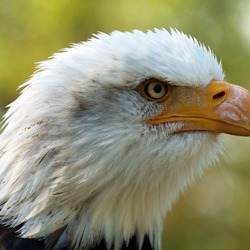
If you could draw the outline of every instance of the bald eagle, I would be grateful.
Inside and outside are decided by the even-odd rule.
[[[137,30],[124,33],[116,31],[109,35],[101,33],[86,42],[74,45],[70,48],[56,54],[49,60],[39,64],[39,70],[23,85],[21,94],[10,106],[4,118],[4,129],[0,138],[0,241],[1,249],[45,249],[124,250],[128,249],[145,250],[161,250],[161,234],[163,221],[167,213],[180,194],[202,174],[203,170],[215,162],[222,151],[221,133],[250,136],[250,92],[238,86],[225,82],[222,66],[211,51],[195,39],[176,30],[155,29],[146,33]]]

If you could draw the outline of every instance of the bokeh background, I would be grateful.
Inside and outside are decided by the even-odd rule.
[[[27,80],[35,69],[35,63],[46,59],[53,53],[71,44],[90,38],[92,33],[103,32],[108,33],[115,29],[124,31],[138,29],[145,31],[149,29],[165,27],[165,28],[174,27],[195,37],[203,43],[210,46],[215,53],[222,61],[226,75],[226,80],[250,88],[250,0],[156,0],[152,1],[140,0],[62,0],[58,1],[34,0],[0,0],[0,109],[3,114],[6,110],[5,106],[18,96],[17,86]],[[196,185],[183,194],[167,217],[163,233],[163,249],[176,250],[180,249],[191,250],[217,250],[250,249],[250,139],[230,136],[224,136],[226,152],[225,157],[221,159],[221,164],[214,167],[207,171],[202,179],[197,181]]]

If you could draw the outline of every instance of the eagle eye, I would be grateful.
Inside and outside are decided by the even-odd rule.
[[[151,101],[153,101],[160,102],[164,100],[168,97],[170,92],[170,88],[168,84],[165,82],[161,81],[157,79],[151,79],[144,81],[141,86],[141,92],[144,97]]]

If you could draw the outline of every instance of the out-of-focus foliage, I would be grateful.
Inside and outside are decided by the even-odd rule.
[[[92,33],[103,32],[110,32],[115,29],[124,30],[140,29],[145,31],[149,29],[165,27],[165,28],[174,27],[195,37],[203,43],[209,46],[222,61],[227,80],[250,88],[249,82],[250,72],[250,2],[246,0],[206,0],[157,0],[153,1],[135,0],[63,0],[57,1],[35,0],[0,0],[0,109],[4,109],[6,105],[17,97],[17,86],[26,81],[35,69],[35,62],[47,59],[51,54],[74,43],[88,39]],[[186,192],[168,216],[165,225],[163,235],[163,249],[181,249],[190,250],[211,249],[215,250],[250,249],[250,156],[248,152],[250,144],[249,139],[226,137],[227,161],[222,160],[223,168],[216,167],[208,171],[203,179],[198,181],[195,187]]]

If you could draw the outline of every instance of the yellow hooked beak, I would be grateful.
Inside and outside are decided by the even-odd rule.
[[[158,116],[148,120],[148,124],[159,124],[173,122],[183,122],[177,132],[194,131],[209,131],[217,133],[224,133],[242,136],[250,136],[250,91],[236,85],[221,81],[211,81],[205,88],[183,87],[171,86],[171,92],[167,100],[164,101],[162,113]]]

